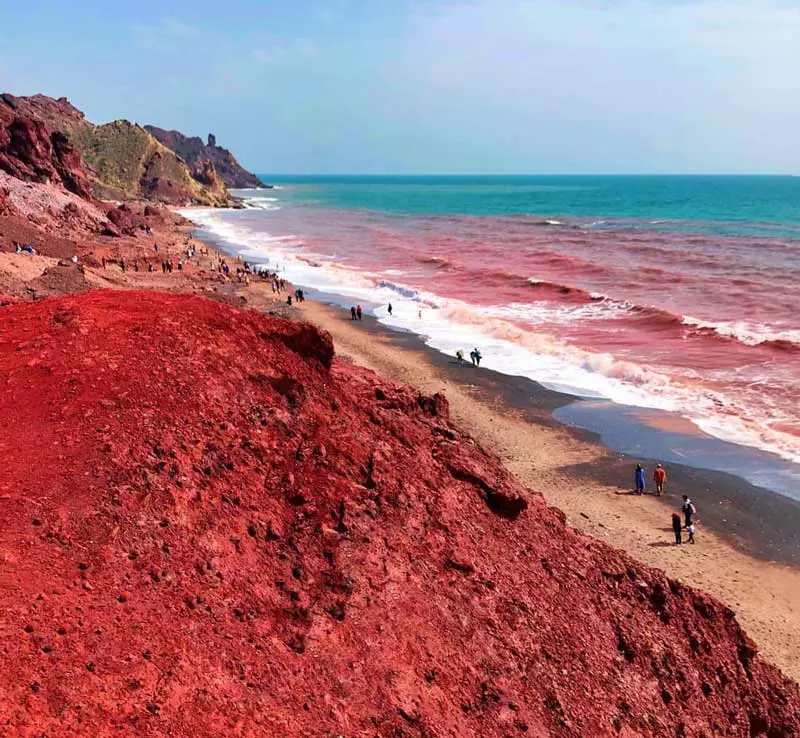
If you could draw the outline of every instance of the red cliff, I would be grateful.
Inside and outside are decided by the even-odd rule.
[[[196,297],[143,293],[96,292],[0,309],[0,449],[0,553],[3,563],[0,593],[0,734],[12,736],[463,736],[786,737],[800,734],[800,698],[797,687],[759,657],[729,608],[565,526],[563,516],[510,477],[497,461],[449,423],[444,397],[423,397],[334,357],[330,338],[310,326],[240,311]]]
[[[14,177],[28,181],[61,184],[68,190],[84,198],[91,198],[91,187],[85,167],[80,155],[61,131],[52,129],[41,119],[20,106],[20,99],[4,93],[0,98],[0,169]]]

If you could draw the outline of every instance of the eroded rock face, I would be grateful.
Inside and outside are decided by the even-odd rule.
[[[196,176],[201,175],[208,163],[212,164],[216,172],[227,187],[236,188],[247,188],[262,187],[263,185],[257,177],[243,168],[230,151],[217,145],[216,138],[213,134],[208,134],[207,145],[198,137],[188,137],[178,131],[161,129],[155,126],[147,125],[146,130],[165,146],[180,156],[190,167]]]
[[[43,95],[16,97],[7,94],[0,96],[0,166],[14,176],[41,182],[61,182],[70,190],[87,198],[90,194],[103,199],[151,199],[179,205],[198,204],[216,206],[229,205],[230,199],[224,184],[217,186],[213,192],[195,179],[187,164],[140,126],[123,119],[102,125],[94,125],[63,97],[57,100]],[[17,130],[20,124],[3,125],[4,109],[6,118],[17,118],[32,130]],[[9,147],[8,141],[4,144],[3,127],[14,154],[4,162],[2,155]]]
[[[67,190],[87,199],[91,196],[89,181],[82,159],[63,134],[50,130],[43,121],[19,111],[18,98],[5,94],[0,96],[0,169],[17,178],[29,181],[62,184]]]
[[[800,729],[798,688],[761,660],[727,607],[565,526],[563,515],[511,478],[497,461],[450,423],[444,398],[426,398],[334,357],[330,338],[311,327],[238,310],[196,297],[149,293],[91,292],[78,296],[0,308],[0,425],[9,430],[1,472],[0,540],[4,585],[0,590],[0,724],[8,735],[259,736],[687,736],[794,736]]]

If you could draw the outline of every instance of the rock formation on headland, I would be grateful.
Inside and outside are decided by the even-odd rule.
[[[224,183],[230,188],[253,188],[264,187],[261,181],[253,174],[244,169],[229,150],[218,146],[214,135],[209,133],[207,145],[198,137],[188,137],[176,130],[166,130],[148,124],[144,128],[161,143],[174,152],[187,163],[196,178],[210,162]]]
[[[55,160],[50,162],[67,188],[85,196],[86,180],[69,184],[69,175],[76,167],[84,170],[84,177],[88,177],[92,195],[104,199],[149,199],[172,204],[196,204],[217,206],[230,204],[230,198],[224,185],[218,178],[207,177],[205,182],[195,178],[185,163],[172,151],[159,142],[141,126],[122,120],[96,126],[64,98],[56,100],[43,95],[24,97],[2,94],[0,98],[0,168],[15,176],[41,182],[54,182],[56,178],[40,163],[48,158],[48,152],[40,145],[23,147],[23,153],[32,155],[40,165],[29,164],[26,170],[9,162],[19,159],[20,140],[40,141],[44,138],[50,139],[52,148],[65,171],[61,172]]]
[[[800,735],[800,698],[797,687],[760,659],[729,608],[565,526],[563,515],[509,477],[500,464],[449,423],[444,397],[424,397],[335,358],[330,338],[310,326],[238,310],[197,297],[152,293],[92,292],[70,297],[0,308],[0,423],[4,465],[0,466],[0,552],[4,561],[0,597],[0,734],[14,736],[452,736],[775,738]]]

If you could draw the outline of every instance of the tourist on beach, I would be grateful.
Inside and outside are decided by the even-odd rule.
[[[362,320],[363,313],[361,304],[357,305],[356,310],[357,319],[360,321]]]
[[[393,312],[393,308],[391,303],[388,304],[387,312],[388,310],[388,315],[391,316]]]
[[[653,478],[656,489],[656,493],[659,497],[663,492],[664,486],[667,476],[666,472],[663,466],[659,463],[657,464],[653,474]]]
[[[635,492],[640,495],[644,493],[645,489],[645,471],[641,464],[637,464],[635,471]]]
[[[292,296],[291,294],[287,296],[287,305],[291,306],[292,304]]]
[[[464,355],[463,350],[460,349],[456,351],[456,357],[458,362],[461,363],[464,361]]]
[[[695,531],[695,524],[691,523],[690,525],[686,526],[686,528],[688,535],[688,542],[694,545],[695,541],[694,537]]]
[[[675,537],[675,544],[682,544],[682,527],[681,520],[679,515],[673,512],[672,517],[672,527]]]
[[[473,365],[477,365],[476,364],[475,350],[472,350],[469,355],[470,355],[471,362]]]
[[[478,348],[476,347],[475,347],[473,352],[474,356],[474,361],[475,365],[479,367],[482,356]]]
[[[351,320],[353,320],[353,321],[357,319],[357,313],[356,308],[355,306],[351,306],[350,310],[351,316]]]
[[[694,516],[696,515],[696,508],[688,496],[684,494],[682,497],[683,502],[681,509],[684,515],[684,523],[687,530],[692,525]]]

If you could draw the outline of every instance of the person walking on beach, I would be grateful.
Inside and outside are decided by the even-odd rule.
[[[695,525],[693,521],[691,524],[686,526],[686,528],[688,535],[688,542],[693,545],[695,542],[694,536],[695,532]]]
[[[361,305],[357,305],[356,310],[357,319],[360,321],[362,320],[363,313]]]
[[[392,316],[393,310],[392,304],[390,302],[387,309],[389,317],[390,316]]]
[[[682,544],[682,527],[681,520],[679,515],[673,512],[672,517],[672,527],[675,537],[675,544]]]
[[[355,306],[351,306],[350,310],[351,316],[351,320],[355,321],[357,318],[357,313],[356,308]]]
[[[464,355],[463,350],[460,349],[456,351],[456,356],[457,360],[459,363],[463,363],[464,359]]]
[[[637,464],[635,471],[635,493],[639,495],[644,493],[646,484],[645,479],[645,471],[641,464]]]
[[[656,493],[659,497],[663,492],[664,486],[667,476],[666,472],[663,466],[659,463],[657,464],[653,474],[653,478],[656,489]]]
[[[470,354],[471,363],[476,366],[476,362],[475,351],[474,349],[470,352],[469,356]]]
[[[482,356],[477,346],[474,350],[475,360],[475,365],[479,367]]]
[[[683,500],[681,509],[684,515],[684,523],[687,530],[692,525],[694,517],[696,514],[696,508],[688,496],[684,494],[682,497]]]

